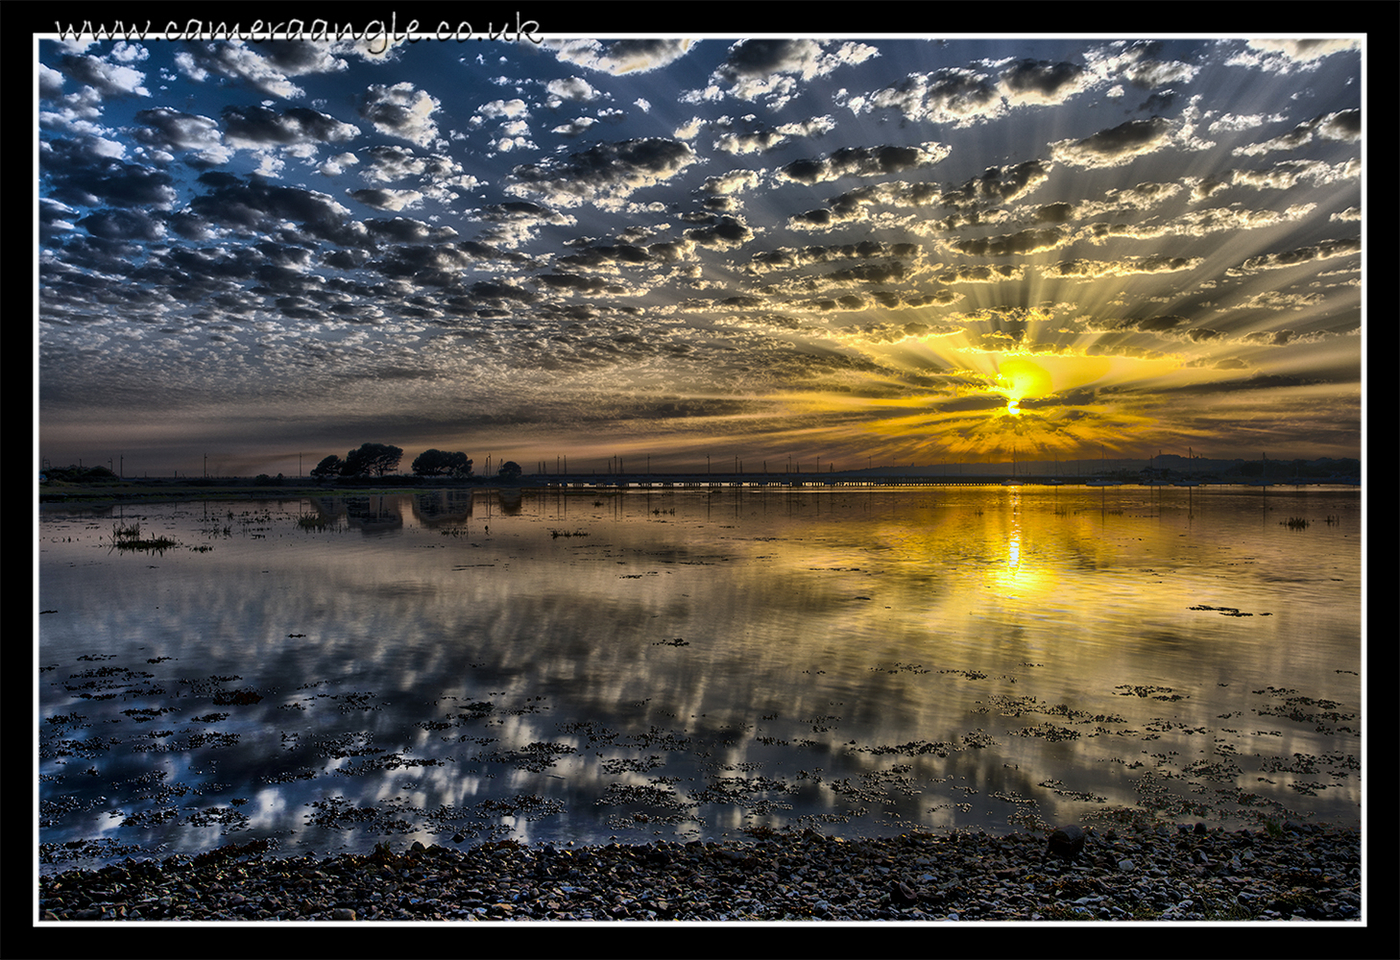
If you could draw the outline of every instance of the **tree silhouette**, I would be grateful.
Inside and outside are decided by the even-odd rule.
[[[435,449],[429,449],[414,459],[412,466],[412,473],[422,476],[428,476],[448,474],[454,477],[466,477],[472,475],[472,461],[462,452],[447,452]]]
[[[326,457],[314,468],[310,472],[311,478],[324,479],[340,475],[343,465],[342,459],[334,454]]]
[[[513,482],[519,479],[523,472],[521,467],[515,461],[507,461],[501,465],[498,471],[499,478],[508,482]]]
[[[402,456],[402,449],[391,445],[372,443],[365,443],[355,450],[349,452],[341,468],[341,476],[362,476],[372,474],[380,477],[395,470]]]

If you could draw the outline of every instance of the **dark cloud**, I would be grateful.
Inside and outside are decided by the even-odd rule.
[[[164,237],[165,229],[163,218],[154,218],[142,210],[110,209],[99,211],[80,220],[77,224],[94,236],[109,239],[156,241]]]
[[[103,152],[103,146],[92,137],[74,140],[65,139],[48,142],[41,150],[42,175],[51,198],[70,205],[89,206],[151,207],[164,210],[172,207],[178,196],[171,176],[163,171],[117,159]]]
[[[145,74],[127,63],[117,62],[89,54],[69,54],[59,58],[58,69],[75,81],[90,87],[102,96],[150,96],[144,85]],[[122,42],[112,49],[115,56],[141,49]],[[139,62],[142,57],[136,56],[129,59]]]
[[[1082,65],[1063,61],[1055,62],[1025,58],[1002,70],[999,77],[1003,89],[1012,100],[1045,103],[1059,103],[1068,95],[1080,91],[1089,74]]]
[[[560,159],[547,159],[539,163],[516,166],[511,173],[515,191],[540,194],[560,206],[573,206],[590,200],[596,202],[626,198],[640,188],[666,181],[698,159],[693,149],[683,142],[661,138],[643,138],[618,142],[602,143]]]
[[[1360,109],[1351,109],[1318,116],[1297,125],[1289,132],[1271,140],[1236,148],[1233,153],[1245,155],[1255,155],[1280,150],[1292,150],[1311,142],[1316,136],[1335,141],[1352,142],[1359,140],[1362,132]]]
[[[716,248],[730,248],[740,246],[754,237],[753,232],[742,219],[730,216],[723,216],[715,219],[713,223],[703,227],[694,228],[684,232],[685,239],[702,246]]]
[[[1080,140],[1067,140],[1052,144],[1052,155],[1055,160],[1082,167],[1108,167],[1120,165],[1140,156],[1160,149],[1170,142],[1173,130],[1171,122],[1155,116],[1144,120],[1131,120],[1112,128],[1106,129]]]
[[[355,125],[342,122],[331,116],[306,107],[291,107],[278,110],[264,105],[232,106],[223,109],[221,116],[226,137],[243,145],[321,143],[342,142],[353,138],[361,132]]]
[[[905,258],[915,258],[921,255],[921,247],[912,243],[887,243],[870,240],[864,240],[857,243],[832,245],[816,245],[799,248],[781,248],[755,253],[748,264],[749,270],[756,273],[767,273],[778,270],[791,270],[812,264],[847,259],[864,259],[884,257]]]
[[[1317,244],[1277,253],[1264,254],[1247,259],[1238,266],[1227,270],[1228,275],[1243,275],[1271,269],[1278,269],[1296,266],[1319,260],[1353,255],[1361,253],[1361,244],[1359,239],[1338,239],[1323,241]]]
[[[411,82],[401,82],[393,85],[372,84],[360,99],[358,109],[360,116],[369,121],[381,132],[407,140],[425,148],[435,145],[439,138],[439,130],[433,117],[441,105],[437,99],[425,91],[417,88]]]
[[[1060,245],[1065,238],[1065,232],[1058,228],[1024,230],[1010,235],[952,241],[948,243],[949,247],[961,253],[976,256],[992,256],[996,257],[1021,255],[1054,248]]]
[[[262,47],[253,48],[240,41],[213,40],[206,42],[186,43],[173,61],[185,75],[196,81],[207,81],[211,74],[244,83],[263,93],[285,99],[299,97],[305,92],[288,78],[303,73],[337,70],[338,61],[328,55],[324,46],[317,44],[299,44],[303,49],[294,56],[288,53],[285,46],[269,50]]]
[[[910,120],[963,124],[993,116],[999,112],[1002,95],[1000,84],[993,76],[971,69],[951,67],[925,74],[912,74],[897,83],[851,102],[852,109],[861,112],[883,109],[897,110]]]
[[[957,209],[963,209],[990,204],[1003,203],[1016,199],[1034,190],[1048,179],[1051,166],[1037,159],[1006,167],[988,167],[982,176],[970,179],[957,189],[943,193],[939,199],[943,205]]]
[[[308,237],[348,246],[362,245],[365,241],[364,233],[350,220],[349,211],[325,194],[296,187],[277,185],[255,175],[246,181],[229,174],[212,172],[201,175],[199,181],[208,189],[190,200],[189,212],[206,222],[249,234],[261,232],[276,233],[283,221],[290,221],[303,229]]]
[[[587,269],[612,269],[621,265],[639,266],[654,263],[654,258],[647,248],[634,244],[605,244],[590,246],[576,253],[565,255],[557,258],[556,263],[564,266]]]
[[[981,283],[1020,279],[1024,273],[1024,267],[1017,265],[966,265],[957,266],[938,275],[938,280],[943,283],[953,283],[964,282]]]
[[[1116,331],[1132,330],[1155,333],[1172,331],[1189,322],[1185,317],[1170,315],[1120,320],[1106,324],[1104,329]]]
[[[948,155],[948,149],[936,142],[914,146],[849,147],[840,149],[825,157],[794,161],[779,168],[778,173],[781,177],[798,182],[811,184],[833,180],[848,176],[867,177],[889,175],[909,169],[925,168],[937,163]]]
[[[162,151],[195,151],[200,155],[200,159],[212,165],[226,161],[230,152],[224,148],[221,132],[217,122],[210,118],[186,113],[169,107],[159,107],[140,111],[135,114],[135,120],[141,125],[133,129],[134,140]]]
[[[415,204],[422,198],[422,193],[410,190],[394,190],[375,188],[347,190],[345,194],[360,203],[378,209],[396,211]]]

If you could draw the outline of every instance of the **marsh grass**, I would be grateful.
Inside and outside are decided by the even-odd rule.
[[[111,541],[114,548],[120,550],[132,550],[161,551],[177,546],[177,542],[167,537],[161,536],[142,539],[139,522],[134,522],[127,526],[118,521],[113,526]]]

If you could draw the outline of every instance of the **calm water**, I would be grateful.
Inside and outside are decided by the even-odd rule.
[[[1360,813],[1361,499],[1356,489],[1074,487],[822,491],[530,492],[507,498],[488,491],[125,507],[104,511],[45,510],[39,523],[39,785],[45,870],[134,853],[162,856],[266,838],[282,853],[366,851],[377,842],[590,841],[716,837],[758,827],[809,827],[843,836],[962,826],[999,831],[1149,813],[1171,820],[1247,825],[1290,817],[1356,824]],[[176,541],[164,550],[114,550],[114,524]]]

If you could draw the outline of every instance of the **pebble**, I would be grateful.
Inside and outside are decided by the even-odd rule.
[[[1047,855],[1048,833],[920,832],[885,838],[839,838],[812,831],[769,831],[749,839],[557,847],[505,840],[463,848],[417,845],[398,853],[281,858],[235,845],[194,856],[127,860],[98,869],[40,875],[40,921],[116,920],[327,921],[343,922],[458,920],[495,923],[530,921],[595,921],[1142,920],[1257,920],[1362,921],[1359,831],[1291,824],[1274,833],[1214,828],[1158,831],[1154,826],[1083,830],[1084,846],[1073,860]]]

